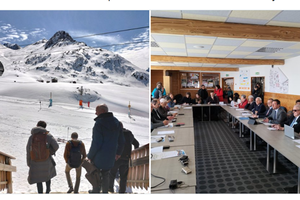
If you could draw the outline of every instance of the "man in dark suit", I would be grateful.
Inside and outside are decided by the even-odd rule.
[[[251,95],[248,96],[248,101],[247,106],[246,104],[244,108],[248,110],[252,111],[252,110],[254,107],[256,103],[254,100],[254,97]]]
[[[266,118],[270,116],[272,112],[273,109],[272,106],[273,99],[271,98],[270,97],[267,101],[267,105],[268,107],[266,111],[265,116]]]
[[[159,104],[157,99],[153,99],[155,100],[152,100],[151,105],[151,131],[152,133],[153,129],[163,126],[167,125],[169,123],[168,120],[162,120],[158,119],[156,112],[154,111],[154,107],[157,106],[156,104],[160,105]]]
[[[159,106],[160,108],[160,101],[157,99],[153,99],[151,103],[153,104],[153,109],[151,113],[151,117],[154,117],[154,119],[162,121],[164,120],[168,120],[169,119],[165,116],[162,116],[158,111]]]
[[[282,124],[285,120],[286,122],[287,117],[287,113],[286,112],[283,108],[283,107],[280,106],[280,101],[278,99],[274,99],[276,100],[273,100],[272,105],[273,110],[270,116],[269,117],[264,119],[264,122],[267,122],[273,124]]]
[[[265,117],[265,113],[266,109],[264,105],[263,103],[262,105],[262,99],[259,97],[258,96],[255,100],[256,104],[255,103],[253,110],[252,108],[253,116],[253,117],[258,118],[263,118]]]
[[[274,127],[278,130],[284,130],[284,126],[285,124],[290,126],[293,127],[295,132],[299,133],[300,131],[300,105],[298,104],[296,104],[293,108],[293,115],[288,118],[284,123],[280,124],[273,125],[273,127]]]

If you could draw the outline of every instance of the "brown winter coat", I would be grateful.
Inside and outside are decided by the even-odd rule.
[[[29,168],[28,183],[31,184],[43,182],[45,182],[56,176],[55,163],[53,158],[52,157],[58,149],[59,147],[58,143],[56,141],[52,135],[48,133],[47,136],[47,141],[49,145],[50,151],[50,155],[48,159],[44,161],[40,162],[36,162],[31,160],[30,153],[30,147],[32,143],[32,135],[37,134],[45,133],[48,131],[47,130],[41,127],[34,127],[31,131],[31,136],[29,137],[26,149],[27,157],[27,165]]]
[[[65,148],[64,154],[64,158],[66,162],[67,164],[68,162],[68,160],[70,156],[71,146],[72,145],[68,142],[67,141]],[[84,143],[81,141],[80,151],[82,156],[82,162],[86,157],[86,152]],[[71,140],[74,146],[77,147],[80,141],[81,140],[73,140],[75,139]]]

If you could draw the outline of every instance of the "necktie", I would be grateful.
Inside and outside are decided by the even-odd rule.
[[[275,115],[274,118],[276,121],[277,117],[277,111],[275,111]]]
[[[157,110],[155,108],[154,110],[159,119],[161,119],[160,115],[159,115]]]
[[[294,127],[293,126],[296,121],[296,116],[290,125],[290,127]]]
[[[267,113],[265,114],[268,115],[271,109],[272,108],[269,108]]]

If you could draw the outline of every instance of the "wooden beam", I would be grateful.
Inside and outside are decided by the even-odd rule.
[[[198,57],[192,57],[172,56],[164,56],[152,55],[151,57],[151,61],[164,62],[182,62],[201,63],[207,63],[226,64],[232,64],[239,65],[237,64],[244,65],[284,65],[284,60],[272,59],[243,59],[223,58],[218,58]]]
[[[179,70],[196,71],[239,71],[239,68],[233,68],[217,67],[194,67],[178,66],[151,66],[151,70]]]
[[[258,25],[231,23],[216,22],[196,20],[167,18],[151,17],[151,33],[175,34],[180,35],[195,35],[220,37],[231,38],[242,38],[251,39],[270,40],[289,41],[300,42],[300,28],[275,26]]]
[[[9,165],[0,163],[0,171],[17,172],[16,171],[16,167],[14,166]]]

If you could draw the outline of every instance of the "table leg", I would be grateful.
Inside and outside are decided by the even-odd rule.
[[[298,183],[297,192],[299,195],[300,191],[300,167],[298,167]]]
[[[253,145],[252,147],[253,142],[253,138],[252,137],[253,133],[251,129],[250,130],[250,151],[254,150],[253,149]]]
[[[253,148],[255,152],[256,150],[256,134],[253,132],[254,133],[253,138],[254,147]]]
[[[266,169],[269,173],[270,172],[270,168],[269,164],[270,158],[270,146],[271,145],[267,144],[267,156],[266,165]]]
[[[239,120],[239,137],[242,137],[242,124]]]
[[[273,172],[275,175],[276,171],[277,161],[277,157],[278,155],[276,150],[274,148],[273,158],[274,156],[273,161]]]
[[[202,122],[204,121],[203,118],[204,118],[203,113],[203,107],[202,105],[201,110]]]

